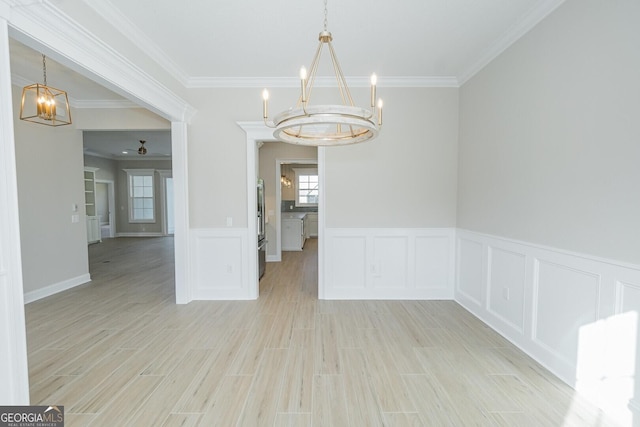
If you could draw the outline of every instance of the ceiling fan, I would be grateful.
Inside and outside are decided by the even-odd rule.
[[[146,141],[144,140],[140,140],[141,145],[140,146],[137,151],[139,155],[146,155],[147,153],[147,149],[144,145]]]

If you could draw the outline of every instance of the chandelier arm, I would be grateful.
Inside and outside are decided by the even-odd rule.
[[[318,45],[317,49],[311,64],[307,87],[307,91],[308,95],[307,102],[311,99],[311,95],[317,74],[317,70],[322,56],[322,48],[323,42],[321,41]]]
[[[267,120],[267,118],[264,118],[264,122],[265,126],[267,126],[269,128],[275,129],[276,127],[273,123],[273,121],[271,125]]]
[[[334,50],[331,42],[328,42],[329,47],[333,64],[337,75],[338,83],[339,87],[342,86],[345,92],[351,106],[354,106],[354,103],[350,93],[350,91],[346,82],[346,79],[343,73],[340,65]],[[344,96],[343,99],[344,102]]]

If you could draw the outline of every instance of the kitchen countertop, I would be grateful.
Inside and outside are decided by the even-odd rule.
[[[298,219],[302,220],[307,214],[307,212],[289,212],[285,213],[282,213],[281,218],[284,219]]]

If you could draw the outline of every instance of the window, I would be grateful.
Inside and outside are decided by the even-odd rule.
[[[154,170],[140,169],[128,169],[124,171],[127,173],[129,202],[129,222],[146,223],[155,223]]]
[[[296,177],[296,206],[317,206],[319,199],[319,182],[316,168],[308,169],[294,169]]]

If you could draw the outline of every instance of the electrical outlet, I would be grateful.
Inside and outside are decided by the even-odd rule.
[[[232,274],[233,273],[233,269],[232,265],[229,265],[229,263],[226,267],[226,271],[228,274]]]
[[[504,287],[502,291],[502,295],[505,300],[508,301],[509,301],[510,297],[509,287]]]

